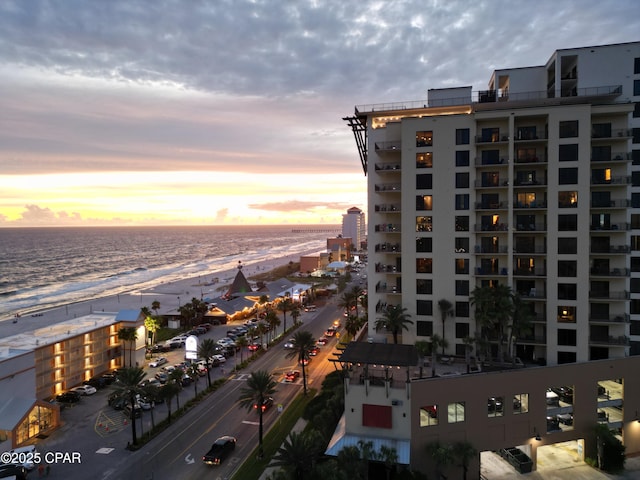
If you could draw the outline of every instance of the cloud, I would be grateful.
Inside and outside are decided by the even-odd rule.
[[[312,212],[323,209],[334,210],[345,210],[351,207],[351,204],[342,203],[320,202],[311,202],[307,201],[291,200],[292,201],[276,202],[269,202],[257,204],[248,204],[249,208],[257,210],[284,212]]]

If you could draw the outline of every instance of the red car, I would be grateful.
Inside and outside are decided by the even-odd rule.
[[[319,350],[318,349],[317,347],[313,347],[308,351],[308,355],[311,356],[315,356],[317,355]]]
[[[331,327],[327,329],[324,334],[328,337],[333,337],[336,333],[336,329],[332,327]]]
[[[249,345],[248,348],[250,351],[254,352],[260,349],[261,347],[262,346],[258,343],[253,343]]]
[[[325,337],[321,337],[316,341],[317,345],[322,346],[326,345],[328,343],[328,339]]]
[[[299,377],[301,373],[297,370],[293,370],[288,372],[285,375],[285,381],[288,382],[292,382],[296,381]]]
[[[262,403],[261,409],[263,413],[273,405],[274,401],[272,397],[268,397],[267,399],[266,397]],[[258,405],[257,403],[252,407],[257,411],[258,409]]]

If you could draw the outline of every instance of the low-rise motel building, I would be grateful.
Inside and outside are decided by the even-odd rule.
[[[82,383],[95,376],[125,365],[140,365],[144,364],[146,331],[144,324],[144,317],[139,310],[124,310],[117,312],[105,312],[95,313],[13,335],[0,339],[0,442],[6,442],[13,448],[33,443],[38,436],[47,435],[60,426],[60,407],[53,401],[56,395]],[[136,328],[138,338],[134,341],[119,340],[119,329],[124,328]]]

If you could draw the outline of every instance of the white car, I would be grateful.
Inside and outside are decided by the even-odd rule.
[[[156,368],[167,363],[169,361],[164,357],[158,357],[157,359],[149,363],[149,366],[155,368]]]
[[[71,389],[70,390],[78,393],[79,394],[84,396],[96,394],[97,390],[96,388],[89,385],[80,385],[82,386],[78,386]]]
[[[235,342],[231,339],[227,337],[228,338],[223,338],[217,341],[216,343],[219,345],[226,347],[231,346],[235,346]]]
[[[167,373],[170,373],[175,370],[176,370],[176,367],[172,365],[168,365],[164,367],[161,368]]]
[[[216,354],[211,357],[212,362],[213,361],[217,361],[220,363],[224,363],[226,362],[226,358],[222,355],[218,354]]]
[[[139,406],[144,410],[149,410],[153,408],[154,406],[154,402],[149,400],[144,397],[142,397],[139,395],[136,396],[136,401]]]

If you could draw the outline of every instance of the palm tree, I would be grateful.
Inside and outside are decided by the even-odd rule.
[[[316,341],[311,332],[304,330],[298,331],[294,334],[292,343],[293,347],[286,355],[287,358],[297,358],[298,362],[301,366],[302,370],[303,386],[304,395],[307,395],[307,387],[306,374],[305,361],[308,360],[308,353],[315,345]]]
[[[160,327],[160,324],[156,316],[146,315],[144,320],[146,330],[150,333],[150,343],[152,346],[155,342],[155,335],[157,331]]]
[[[461,441],[454,443],[452,448],[454,457],[460,462],[459,464],[463,469],[463,480],[466,480],[470,461],[476,456],[478,452],[472,444],[466,441]]]
[[[236,347],[240,349],[240,363],[242,363],[243,359],[243,352],[245,348],[249,345],[249,343],[246,337],[247,336],[241,336],[236,339]]]
[[[155,312],[156,318],[158,315],[158,311],[161,305],[159,301],[155,300],[154,300],[151,305],[151,309]]]
[[[160,394],[164,398],[167,405],[168,413],[168,423],[171,423],[171,405],[173,398],[179,394],[181,387],[174,383],[170,383],[168,382],[160,388]]]
[[[512,365],[515,365],[517,354],[517,342],[518,340],[531,334],[533,328],[532,325],[535,315],[531,308],[533,305],[532,303],[523,301],[521,296],[517,293],[512,295],[513,306],[512,319],[510,340],[513,342],[511,355],[512,359]]]
[[[436,465],[436,476],[438,479],[442,478],[442,468],[453,463],[454,459],[453,450],[452,446],[448,444],[443,444],[438,441],[434,441],[434,442],[427,444],[427,452],[433,459]]]
[[[299,308],[299,303],[294,303],[291,309],[291,317],[293,318],[294,324],[298,324],[298,319],[301,315],[300,306]]]
[[[259,417],[259,455],[262,456],[263,452],[263,411],[261,407],[266,399],[270,397],[275,391],[276,383],[269,372],[263,370],[259,370],[251,373],[250,377],[246,380],[246,387],[241,388],[240,401],[240,406],[245,408],[249,411],[253,410],[256,404]]]
[[[287,329],[286,326],[286,313],[291,310],[292,306],[292,302],[290,298],[288,296],[283,299],[283,300],[279,302],[277,306],[278,310],[282,312],[283,314],[283,333],[285,333]]]
[[[471,353],[473,350],[473,346],[475,342],[474,338],[468,335],[463,338],[463,343],[465,347],[465,361],[467,368],[467,373],[470,373]]]
[[[350,291],[346,291],[338,298],[337,305],[338,307],[345,310],[346,313],[349,314],[353,305],[356,301],[356,299]]]
[[[130,418],[132,430],[132,445],[137,445],[137,441],[135,415],[135,408],[137,404],[136,395],[144,395],[144,389],[139,386],[146,374],[142,368],[138,367],[128,367],[118,371],[117,376],[118,381],[115,391],[118,395],[128,399],[131,409],[131,418]]]
[[[345,323],[345,328],[346,332],[350,334],[352,338],[355,337],[358,331],[359,331],[363,324],[362,320],[358,317],[354,315],[348,315],[347,319]]]
[[[184,373],[179,367],[169,373],[168,377],[167,384],[175,384],[178,388],[178,392],[182,391],[182,381]],[[180,408],[179,394],[180,393],[176,394],[177,409],[179,410]]]
[[[415,347],[418,354],[422,359],[420,363],[419,370],[419,377],[422,378],[424,362],[431,348],[430,343],[424,340],[420,340],[415,342]]]
[[[394,341],[394,345],[398,343],[398,335],[403,330],[408,330],[407,324],[413,324],[413,321],[409,320],[410,315],[405,313],[408,308],[401,307],[401,305],[397,305],[393,306],[388,306],[384,311],[382,318],[376,319],[375,328],[377,332],[383,328],[392,333]]]
[[[430,343],[431,349],[431,353],[432,359],[431,357],[432,371],[432,377],[435,377],[435,367],[437,359],[437,351],[439,347],[448,348],[448,342],[446,339],[442,338],[437,334],[432,334]]]
[[[275,338],[275,334],[277,328],[281,323],[279,318],[275,311],[271,309],[268,309],[266,315],[265,320],[269,328],[269,333],[273,332],[274,334],[271,338]],[[266,343],[269,343],[269,337]]]
[[[208,338],[203,340],[199,344],[197,353],[198,357],[204,359],[207,370],[208,387],[210,388],[211,386],[210,369],[211,371],[211,358],[218,350],[217,346],[213,339]]]
[[[121,327],[118,331],[118,339],[126,343],[130,343],[129,348],[129,367],[133,366],[132,365],[132,351],[136,341],[138,338],[138,334],[136,328],[132,327]]]
[[[274,456],[269,466],[282,467],[287,471],[293,471],[293,478],[297,480],[303,480],[306,473],[311,472],[315,462],[320,456],[322,452],[322,440],[319,435],[313,430],[306,432],[291,432],[285,440]]]
[[[158,386],[152,385],[145,385],[143,388],[144,393],[144,397],[151,401],[155,405],[160,396],[160,390]],[[152,429],[155,428],[154,410],[153,405],[150,411],[152,425]]]
[[[445,299],[440,299],[438,302],[438,307],[440,311],[442,324],[442,339],[446,338],[445,335],[445,324],[447,317],[454,315],[453,304],[449,301]],[[442,355],[446,354],[445,353],[444,346],[442,348]]]
[[[481,328],[481,334],[485,340],[489,340],[490,336],[498,340],[498,353],[499,361],[503,363],[504,357],[504,347],[506,332],[513,314],[513,305],[511,288],[505,285],[499,284],[494,287],[485,286],[483,287],[476,287],[470,294],[471,304],[475,306],[475,318]]]
[[[197,385],[199,378],[199,369],[197,364],[193,363],[192,363],[188,366],[186,374],[192,378],[194,387],[194,393],[195,393],[194,397],[197,397],[198,393],[197,389]]]
[[[354,286],[353,286],[351,290],[351,294],[353,298],[353,305],[355,308],[355,313],[358,318],[359,316],[358,305],[360,297],[361,297],[364,291],[360,286],[356,285]]]

